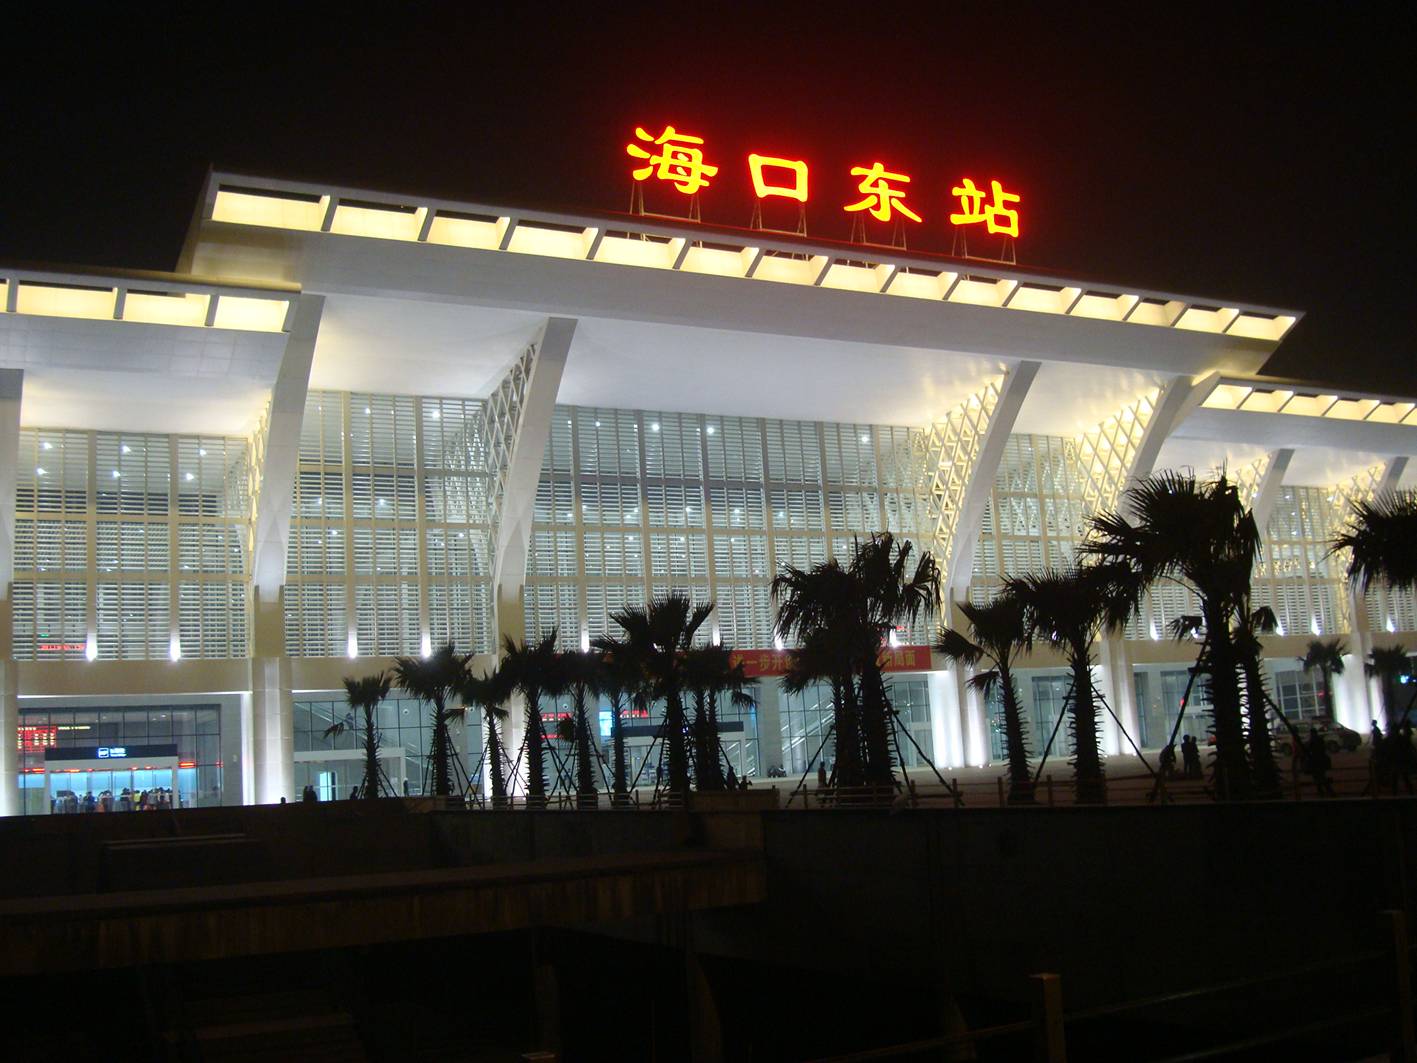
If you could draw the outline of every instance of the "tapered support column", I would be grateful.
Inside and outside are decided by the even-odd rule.
[[[1210,391],[1210,381],[1195,383],[1184,377],[1177,377],[1170,380],[1162,387],[1151,416],[1148,420],[1126,472],[1124,489],[1151,475],[1154,470],[1162,447],[1168,437]]]
[[[1008,441],[1024,401],[1040,367],[1040,363],[1025,361],[1011,368],[1000,386],[999,398],[989,419],[983,442],[969,475],[969,482],[963,496],[945,564],[947,599],[958,600],[966,594],[971,575],[982,521]]]
[[[16,506],[16,473],[19,457],[19,433],[24,371],[16,369],[0,369],[0,815],[14,815],[20,812],[18,760],[18,667],[13,658],[13,616],[12,599]]]
[[[505,634],[519,640],[524,636],[524,607],[522,599],[535,496],[543,458],[549,439],[557,393],[577,324],[573,318],[549,318],[535,343],[536,353],[525,388],[503,484],[494,561],[494,583],[499,641]]]
[[[286,657],[282,595],[285,580],[299,444],[311,367],[323,309],[323,297],[302,294],[273,389],[257,498],[252,559],[252,653],[249,695],[243,709],[243,751],[251,758],[243,767],[243,795],[246,802],[269,803],[294,799],[293,710],[290,661]]]
[[[1282,448],[1271,452],[1252,505],[1252,513],[1257,527],[1262,537],[1266,534],[1269,519],[1272,514],[1286,475],[1294,454],[1293,448]]]
[[[543,458],[548,445],[557,393],[577,324],[573,318],[549,318],[535,342],[535,352],[525,384],[510,441],[497,523],[493,531],[495,542],[493,585],[498,649],[506,636],[519,641],[525,637],[524,600],[525,572],[533,519],[535,497]],[[525,733],[525,704],[519,695],[509,701],[504,733],[509,758],[515,759]],[[525,778],[525,756],[518,771]]]

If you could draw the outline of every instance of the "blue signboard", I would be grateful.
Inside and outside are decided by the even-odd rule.
[[[148,761],[164,758],[174,758],[178,756],[178,746],[174,743],[167,744],[48,747],[44,751],[46,761],[115,760],[132,761],[139,760]]]

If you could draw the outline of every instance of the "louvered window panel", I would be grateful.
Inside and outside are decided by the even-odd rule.
[[[762,481],[764,472],[762,433],[761,422],[755,419],[730,417],[723,417],[716,422],[714,434],[704,436],[708,454],[708,474],[711,479],[738,481]]]
[[[582,611],[580,607],[578,589],[574,583],[556,583],[528,584],[524,591],[526,636],[528,640],[536,640],[556,629],[558,646],[563,649],[580,650],[580,618]]]
[[[757,485],[745,486],[728,485],[709,487],[709,498],[713,525],[717,527],[762,529],[765,523],[766,505],[762,487]]]
[[[645,433],[645,471],[649,477],[701,479],[703,466],[702,455],[702,434],[706,429],[698,416],[689,414],[666,413],[645,414],[650,423]],[[713,425],[716,434],[718,425]]]
[[[699,534],[657,534],[650,534],[651,566],[651,576],[666,576],[698,579],[708,577],[706,536]]]
[[[584,536],[584,553],[585,573],[587,577],[643,577],[644,573],[642,537],[637,533],[605,532],[588,532]]]
[[[777,421],[766,421],[768,480],[798,484],[822,484],[821,446],[817,425],[811,422]]]
[[[418,589],[416,583],[379,582],[372,584],[357,584],[355,588],[356,626],[359,652],[363,655],[407,655],[419,653],[421,640],[418,611]]]
[[[590,640],[606,637],[621,637],[624,631],[611,618],[629,607],[643,607],[646,603],[644,584],[621,585],[610,583],[588,583],[586,589],[586,608],[588,636]]]
[[[13,657],[20,660],[82,659],[85,655],[88,612],[86,584],[78,581],[40,580],[16,578],[12,584],[13,629],[12,642]]]
[[[206,632],[203,625],[216,622],[214,610],[179,619],[208,656],[246,655],[244,633],[239,644],[230,642],[236,620],[244,628],[245,551],[250,515],[248,443],[222,437],[110,432],[53,431],[40,429],[21,432],[22,463],[17,492],[17,574],[92,571],[92,582],[75,582],[63,589],[62,623],[72,634],[52,641],[59,656],[82,656],[87,642],[88,616],[94,617],[96,650],[105,659],[165,659],[172,650],[170,574],[238,576],[243,586],[239,617],[221,616],[219,628]],[[52,599],[46,591],[34,604],[47,608]],[[35,652],[43,633],[35,629]]]
[[[168,512],[173,460],[169,437],[135,434],[95,433],[95,493],[96,509],[99,514],[147,514],[164,515]]]
[[[817,537],[774,537],[771,542],[776,564],[780,571],[782,565],[791,565],[800,569],[807,569],[826,560],[827,555],[825,539]],[[851,540],[842,540],[849,547]]]
[[[721,644],[738,649],[769,649],[774,646],[773,627],[775,616],[770,604],[768,587],[757,583],[720,585],[716,601]]]
[[[287,650],[290,656],[340,657],[346,653],[348,630],[345,583],[341,582],[309,582],[289,583],[284,587],[285,627]]]
[[[245,584],[241,582],[210,581],[199,583],[181,583],[178,589],[179,625],[183,657],[212,658],[245,655],[247,645]]]
[[[775,488],[769,492],[768,504],[771,512],[770,525],[775,529],[810,530],[824,530],[824,524],[822,491],[813,489]]]
[[[128,660],[161,659],[169,656],[171,645],[171,606],[168,582],[131,580],[120,582],[99,581],[96,586],[97,654],[99,660]]]
[[[767,555],[767,542],[765,536],[735,535],[718,535],[713,537],[713,554],[715,575],[718,580],[735,579],[756,579],[761,580],[769,578]]]
[[[440,645],[450,641],[463,652],[490,653],[495,651],[489,600],[489,586],[485,583],[430,584],[429,591],[429,610],[430,638],[433,645]]]
[[[832,424],[824,427],[824,448],[826,455],[826,482],[843,485],[873,485],[878,483],[873,431],[869,426]]]

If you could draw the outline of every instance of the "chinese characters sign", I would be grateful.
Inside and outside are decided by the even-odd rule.
[[[942,195],[944,188],[912,183],[911,175],[892,169],[879,160],[849,168],[849,176],[859,198],[838,204],[848,216],[865,212],[878,221],[924,223],[924,212],[933,211],[935,202],[956,200],[958,208],[947,215],[950,224],[959,227],[983,224],[988,233],[1017,238],[1020,230],[1018,205],[1022,196],[1006,190],[999,180],[989,180],[983,188],[968,176],[950,187],[948,200]],[[632,171],[633,180],[665,182],[681,194],[693,196],[710,187],[722,164],[712,161],[704,139],[667,125],[658,135],[636,126],[634,141],[626,145],[626,154],[639,163]],[[756,199],[784,198],[806,206],[809,198],[809,169],[807,161],[750,153],[745,161]]]
[[[747,677],[781,676],[785,674],[790,666],[791,660],[789,651],[763,650],[733,651],[731,660],[735,664],[742,663]],[[932,669],[930,646],[898,646],[884,649],[879,660],[884,672],[907,672],[928,671]]]

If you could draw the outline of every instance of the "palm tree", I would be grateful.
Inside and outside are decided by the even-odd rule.
[[[623,714],[633,708],[646,708],[644,675],[639,663],[630,652],[627,644],[615,638],[606,636],[595,639],[592,647],[604,656],[600,676],[601,690],[611,704],[612,805],[619,807],[627,804],[629,791],[628,768],[624,734]]]
[[[909,541],[897,542],[889,532],[872,536],[865,544],[858,544],[848,570],[858,589],[864,614],[856,627],[864,627],[875,640],[859,646],[856,667],[860,680],[861,716],[866,785],[876,787],[891,787],[895,784],[890,746],[892,708],[885,686],[880,653],[898,627],[913,626],[920,617],[932,617],[941,599],[941,573],[929,552],[922,552],[912,568],[911,559],[914,548]]]
[[[343,681],[346,691],[347,702],[351,709],[362,712],[364,721],[364,773],[360,791],[361,797],[375,799],[381,796],[378,732],[375,723],[375,711],[388,695],[392,678],[383,670],[374,675],[357,678],[345,677]],[[346,721],[336,721],[325,730],[325,737],[339,736],[350,724]]]
[[[1092,565],[1068,570],[1051,570],[1005,581],[1005,592],[1018,600],[1023,607],[1028,637],[1026,648],[1031,649],[1034,639],[1040,637],[1061,651],[1068,659],[1072,683],[1071,705],[1076,800],[1080,803],[1103,803],[1106,799],[1106,787],[1099,747],[1096,698],[1092,677],[1091,644],[1102,631],[1120,628],[1131,614],[1134,597],[1128,591],[1130,582],[1112,566]]]
[[[733,663],[731,650],[721,645],[710,644],[692,649],[685,654],[683,663],[686,689],[693,693],[695,701],[695,715],[689,730],[693,738],[697,786],[700,791],[722,791],[725,787],[717,714],[719,696],[728,696],[733,704],[741,708],[751,707],[754,703],[748,691],[754,681],[748,680],[742,663]]]
[[[669,778],[669,792],[681,798],[688,793],[690,784],[683,701],[684,680],[682,654],[691,648],[697,632],[713,611],[713,604],[695,606],[682,592],[673,592],[645,606],[628,607],[610,617],[624,631],[624,642],[630,652],[639,662],[657,698],[663,698],[666,707],[663,731]]]
[[[576,762],[575,784],[578,808],[598,808],[599,796],[595,780],[595,763],[588,706],[588,699],[599,694],[602,662],[598,655],[579,652],[566,652],[558,655],[558,671],[572,697],[573,709],[568,736],[573,745]]]
[[[393,673],[399,687],[417,699],[431,704],[433,729],[429,754],[433,795],[443,797],[452,795],[451,761],[454,755],[448,725],[450,719],[463,713],[463,707],[449,704],[461,687],[471,655],[458,654],[450,641],[439,647],[426,657],[399,657],[395,659]]]
[[[1252,570],[1259,554],[1260,533],[1236,486],[1223,473],[1214,480],[1198,481],[1192,473],[1168,471],[1145,478],[1125,491],[1123,496],[1135,519],[1130,521],[1122,512],[1091,517],[1089,535],[1080,548],[1081,554],[1128,569],[1138,591],[1161,581],[1179,582],[1200,600],[1205,639],[1198,663],[1209,677],[1216,755],[1217,791],[1232,800],[1249,796],[1250,782],[1242,708],[1240,661],[1231,630],[1248,603]]]
[[[1412,547],[1417,541],[1417,491],[1402,490],[1382,493],[1371,499],[1354,503],[1347,526],[1332,542],[1332,552],[1351,551],[1347,575],[1365,594],[1374,582],[1381,582],[1396,591],[1417,589],[1417,552]]]
[[[556,651],[557,630],[553,629],[535,642],[516,642],[509,636],[504,636],[501,669],[506,671],[508,684],[512,689],[521,693],[525,703],[525,745],[527,757],[527,802],[529,807],[544,807],[546,798],[545,748],[546,738],[542,719],[540,702],[543,694],[557,694],[560,686],[556,666]]]
[[[1399,715],[1398,709],[1399,695],[1397,687],[1412,675],[1412,663],[1405,648],[1399,644],[1387,647],[1374,647],[1370,652],[1368,660],[1364,664],[1365,675],[1379,681],[1388,728],[1398,726],[1406,720],[1411,708],[1411,700]]]
[[[778,606],[776,634],[785,641],[796,641],[799,645],[790,652],[790,666],[782,682],[787,693],[799,693],[822,680],[831,684],[836,758],[833,774],[836,787],[849,790],[860,787],[864,781],[859,702],[853,669],[856,643],[871,641],[873,634],[861,626],[855,581],[834,557],[806,571],[786,564],[772,582],[771,593]]]
[[[1345,667],[1343,656],[1348,650],[1342,639],[1335,638],[1326,642],[1316,639],[1310,641],[1307,645],[1305,655],[1299,659],[1304,671],[1311,674],[1314,670],[1319,671],[1322,685],[1324,711],[1330,720],[1337,720],[1333,699],[1333,676],[1343,674]]]
[[[502,668],[498,668],[483,676],[465,675],[458,694],[465,705],[475,707],[482,713],[486,740],[486,756],[494,808],[504,808],[507,803],[504,748],[500,734],[500,721],[508,716],[504,705],[511,692],[509,672]]]
[[[1024,650],[1028,637],[1025,605],[1015,596],[1005,592],[983,607],[962,601],[956,606],[967,621],[967,633],[949,627],[942,631],[935,647],[943,656],[963,667],[973,668],[985,660],[992,667],[973,676],[969,684],[986,697],[996,689],[1000,691],[1004,718],[1004,732],[1010,783],[1009,800],[1011,804],[1034,803],[1034,793],[1021,707],[1012,669],[1018,654]]]

